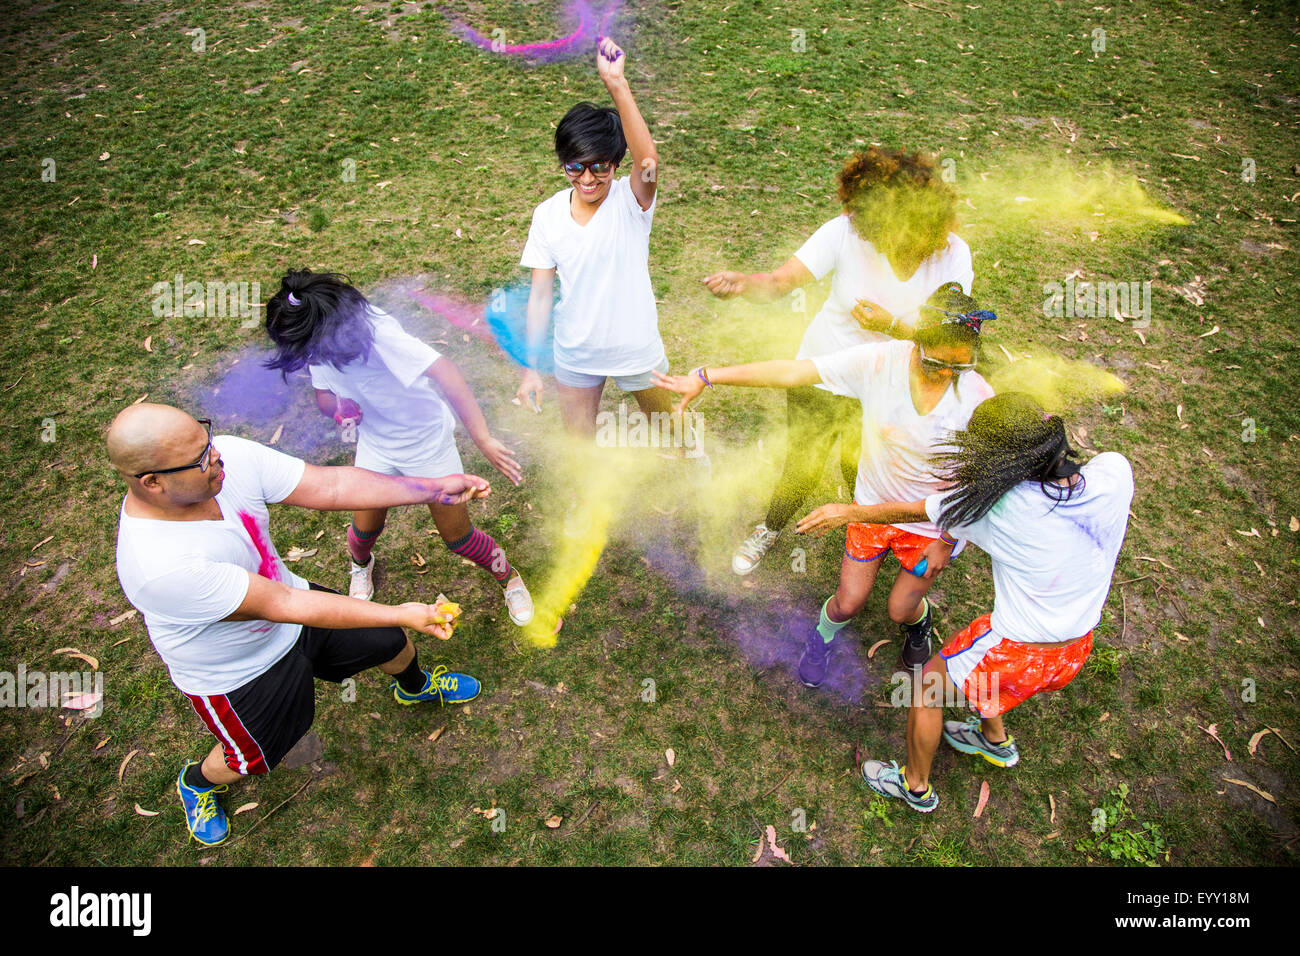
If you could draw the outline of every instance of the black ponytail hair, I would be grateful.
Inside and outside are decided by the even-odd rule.
[[[1062,487],[1054,481],[1078,473],[1077,453],[1069,446],[1062,417],[1047,414],[1033,399],[1022,393],[1011,392],[993,396],[977,406],[966,428],[957,432],[934,456],[937,476],[956,485],[956,490],[945,499],[938,524],[943,529],[974,523],[986,515],[1006,493],[1022,481],[1037,481],[1043,493],[1057,503],[1070,498],[1082,487],[1081,482]]]
[[[287,272],[278,291],[266,304],[266,330],[276,347],[276,354],[264,363],[266,367],[280,370],[284,376],[311,364],[328,364],[337,368],[368,357],[373,341],[373,327],[366,315],[369,309],[369,302],[343,275],[329,272],[316,273],[306,268]]]

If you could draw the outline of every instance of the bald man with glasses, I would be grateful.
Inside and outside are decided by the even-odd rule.
[[[254,442],[227,435],[211,436],[211,423],[164,404],[138,404],[119,412],[106,435],[110,460],[128,486],[118,519],[117,570],[126,597],[142,613],[150,638],[172,677],[218,742],[202,761],[188,761],[176,781],[191,836],[207,846],[226,840],[230,826],[215,796],[246,774],[269,772],[307,731],[314,717],[314,679],[339,682],[373,666],[393,677],[393,695],[400,704],[466,702],[479,694],[479,682],[469,675],[423,670],[404,627],[444,639],[450,636],[450,616],[427,604],[415,602],[393,606],[352,599],[306,581],[289,570],[270,541],[268,505],[279,503],[321,511],[350,511],[424,503],[458,504],[491,493],[487,481],[467,474],[432,478],[391,477],[352,467],[318,467]]]

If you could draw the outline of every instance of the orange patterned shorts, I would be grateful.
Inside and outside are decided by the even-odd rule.
[[[851,559],[861,562],[869,562],[879,558],[888,551],[892,551],[904,568],[910,573],[921,577],[914,569],[923,556],[924,550],[932,544],[936,539],[920,535],[889,525],[850,522],[847,526],[845,552]]]
[[[1025,643],[998,638],[991,633],[990,614],[978,618],[950,639],[940,651],[953,682],[982,717],[991,718],[1005,713],[1037,693],[1061,689],[1071,682],[1085,663],[1092,649],[1092,631],[1072,641],[1051,644]]]

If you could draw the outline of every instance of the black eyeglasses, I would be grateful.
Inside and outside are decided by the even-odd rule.
[[[932,371],[949,370],[956,374],[976,369],[976,363],[951,363],[930,357],[926,355],[924,347],[918,344],[918,349],[922,366],[927,369]]]
[[[206,419],[197,421],[206,428],[208,440],[204,450],[196,461],[190,464],[166,469],[156,469],[142,472],[132,476],[137,479],[141,478],[148,474],[162,475],[176,473],[198,467],[201,473],[206,473],[210,463],[213,449],[211,434],[212,421]]]
[[[575,162],[563,163],[563,170],[572,177],[577,178],[581,176],[585,170],[589,169],[597,177],[608,175],[616,168],[616,164],[605,161],[598,161],[589,163]]]

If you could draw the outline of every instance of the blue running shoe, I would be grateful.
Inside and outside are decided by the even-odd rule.
[[[900,769],[896,761],[891,761],[889,765],[877,760],[869,760],[863,763],[861,770],[864,779],[873,790],[882,795],[903,800],[907,805],[918,812],[927,813],[932,811],[937,807],[938,797],[932,786],[928,786],[925,794],[920,796],[913,794],[907,786],[904,767]]]
[[[468,674],[449,672],[445,665],[440,665],[431,672],[425,670],[426,683],[418,694],[407,694],[395,680],[391,685],[397,702],[404,705],[411,705],[423,702],[436,701],[442,704],[453,704],[466,703],[476,698],[481,690],[480,682]]]
[[[805,650],[800,660],[797,673],[800,680],[806,687],[817,688],[824,680],[828,670],[835,639],[828,643],[817,630],[813,629],[807,640]]]
[[[177,780],[177,788],[185,813],[188,830],[193,838],[205,846],[215,846],[225,841],[229,834],[229,823],[224,811],[217,802],[216,795],[228,791],[226,784],[205,789],[196,789],[186,784],[184,780],[186,769],[198,761],[188,761],[182,768]]]

